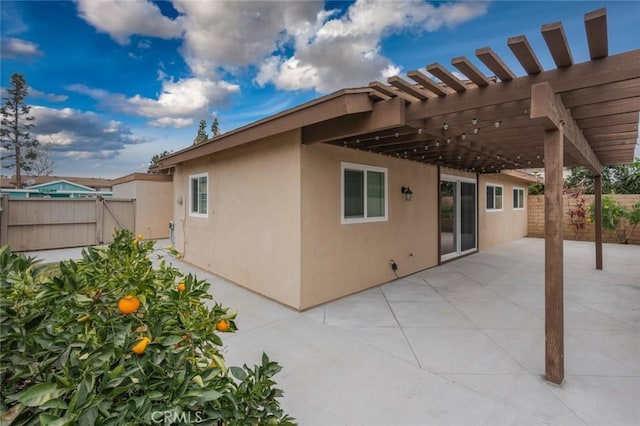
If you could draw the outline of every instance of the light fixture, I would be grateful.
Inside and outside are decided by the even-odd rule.
[[[425,150],[428,150],[429,148],[429,146],[427,145],[425,145]]]
[[[474,134],[478,134],[479,130],[478,128],[474,128],[473,131]]]
[[[472,118],[472,124],[475,125],[479,122],[478,121],[477,118],[473,117],[475,118]]]
[[[464,140],[466,139],[466,133],[464,133],[461,135],[461,139]]]
[[[501,120],[497,120],[494,124],[495,128],[499,128],[501,123]]]
[[[401,192],[405,197],[406,201],[411,201],[413,193],[410,188],[409,186],[402,186],[401,191]]]
[[[399,137],[399,133],[397,131],[395,134],[396,139],[397,138]]]
[[[360,142],[360,140],[358,139],[356,139],[356,143],[359,144]]]
[[[451,139],[449,136],[447,139],[447,144],[450,144],[451,143]]]
[[[436,147],[439,147],[440,143],[438,139],[435,144]]]
[[[418,130],[418,134],[422,134],[423,130],[424,129],[420,128]]]
[[[445,121],[443,124],[443,128],[444,130],[448,130],[449,127],[447,123]]]

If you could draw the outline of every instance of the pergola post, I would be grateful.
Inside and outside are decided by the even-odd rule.
[[[596,270],[603,270],[602,234],[602,175],[596,175],[594,181],[594,192],[595,224],[594,222],[595,230],[595,242],[596,264]]]
[[[564,328],[563,303],[564,299],[563,290],[563,194],[562,190],[563,180],[563,127],[553,130],[545,130],[544,137],[545,183],[545,325],[545,378],[553,383],[561,384],[564,378]]]

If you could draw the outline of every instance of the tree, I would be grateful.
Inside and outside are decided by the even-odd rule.
[[[213,121],[211,127],[212,137],[215,137],[220,135],[221,133],[219,126],[219,122],[216,116]]]
[[[37,176],[48,176],[52,174],[54,169],[55,163],[51,156],[51,142],[44,145],[39,145],[42,147],[37,154],[37,158],[33,162],[31,168],[31,174]]]
[[[3,151],[0,159],[5,167],[15,168],[16,188],[22,188],[22,172],[31,172],[31,165],[38,155],[37,149],[39,141],[31,136],[30,131],[34,126],[35,117],[29,115],[31,107],[24,102],[29,90],[24,76],[15,72],[11,77],[11,87],[6,90],[8,95],[2,98],[0,137],[0,141]]]
[[[154,170],[155,168],[158,164],[159,159],[171,153],[171,151],[165,150],[162,153],[154,155],[151,159],[150,164],[148,168],[148,173],[156,173],[158,172]]]
[[[612,193],[623,194],[640,194],[640,158],[635,158],[633,163],[626,165],[604,166],[602,172],[602,192],[606,194]],[[564,187],[576,187],[582,184],[585,188],[586,194],[594,194],[594,178],[590,171],[583,167],[575,167],[571,169],[571,175],[565,179]]]
[[[200,120],[199,126],[196,138],[194,140],[194,145],[197,144],[204,142],[209,139],[209,137],[206,131],[206,124],[207,126],[206,120]]]

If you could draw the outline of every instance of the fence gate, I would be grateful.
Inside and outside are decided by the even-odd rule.
[[[1,197],[0,216],[0,245],[10,244],[12,251],[26,251],[73,247],[107,243],[112,241],[114,232],[119,229],[128,229],[135,232],[135,200],[94,198],[76,199],[10,199],[6,195]]]

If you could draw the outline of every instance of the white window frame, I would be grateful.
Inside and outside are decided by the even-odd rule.
[[[389,197],[388,186],[388,169],[386,168],[346,162],[341,162],[341,190],[340,194],[341,200],[341,224],[367,223],[388,221],[388,201]],[[364,217],[360,218],[345,218],[345,207],[344,203],[345,189],[345,170],[351,170],[362,171],[364,174],[364,179],[363,183],[364,187]],[[366,217],[368,209],[367,202],[368,197],[367,190],[367,171],[378,172],[383,173],[384,177],[384,216],[374,217]]]
[[[485,199],[485,211],[488,212],[500,212],[504,210],[505,199],[505,195],[504,186],[499,184],[487,183],[485,185],[485,197],[487,197],[487,189],[488,187],[492,187],[494,188],[493,193],[493,204],[494,208],[488,208],[487,205],[488,198]],[[497,187],[501,188],[502,195],[502,208],[499,209],[495,208],[496,202],[495,188],[497,188]]]
[[[513,199],[512,200],[512,206],[513,210],[525,210],[526,206],[526,192],[524,188],[522,187],[518,187],[514,186],[512,192]],[[516,191],[520,192],[521,190],[522,194],[522,207],[517,207],[515,206],[516,196],[515,198]]]
[[[189,176],[189,191],[188,200],[189,216],[193,217],[204,218],[208,218],[208,209],[210,197],[208,172],[190,175]],[[205,213],[194,212],[192,203],[193,201],[192,197],[193,191],[193,186],[194,178],[197,182],[202,177],[206,177],[207,181],[207,197],[206,202]]]

